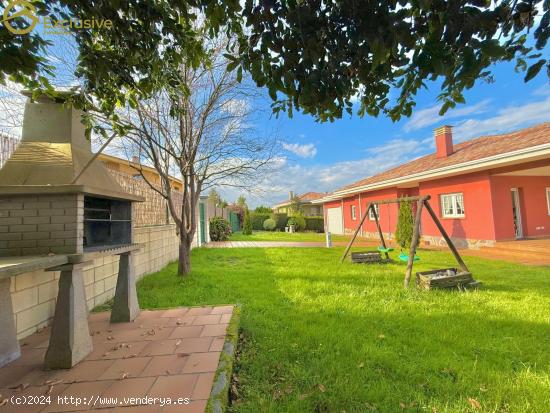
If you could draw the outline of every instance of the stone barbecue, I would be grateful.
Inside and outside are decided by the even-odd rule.
[[[82,122],[82,112],[65,102],[67,95],[60,93],[56,99],[44,96],[32,99],[30,93],[25,107],[21,142],[11,157],[0,171],[0,262],[5,261],[0,267],[0,302],[3,310],[0,316],[0,326],[5,334],[0,340],[0,366],[17,358],[20,353],[14,329],[10,292],[10,277],[31,270],[42,269],[60,272],[59,288],[50,343],[45,359],[46,368],[68,368],[79,362],[91,351],[92,343],[87,324],[87,314],[82,269],[94,259],[107,255],[120,255],[119,271],[111,321],[131,321],[139,314],[131,254],[140,247],[132,241],[132,203],[144,199],[125,192],[91,151],[91,145]]]

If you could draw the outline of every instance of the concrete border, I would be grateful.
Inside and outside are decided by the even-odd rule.
[[[234,305],[232,316],[226,332],[226,336],[218,367],[215,374],[214,382],[205,412],[208,413],[222,413],[226,411],[229,403],[229,389],[231,384],[233,369],[239,334],[240,319],[241,313],[241,309],[240,305]]]

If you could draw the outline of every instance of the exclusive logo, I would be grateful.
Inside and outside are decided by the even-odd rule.
[[[36,12],[36,8],[29,0],[12,0],[8,4],[3,13],[3,18],[2,22],[9,32],[15,35],[22,35],[30,33],[42,20],[43,30],[43,34],[71,34],[76,30],[85,29],[96,30],[111,29],[113,25],[112,21],[108,19],[94,19],[77,18],[57,19],[49,16],[45,16],[41,19]],[[27,25],[21,23],[26,21]]]
[[[7,30],[16,35],[29,34],[39,22],[39,18],[36,14],[36,9],[28,0],[12,0],[7,6],[4,11],[2,21]],[[23,28],[18,27],[18,25],[14,25],[16,19],[24,19],[29,24]]]

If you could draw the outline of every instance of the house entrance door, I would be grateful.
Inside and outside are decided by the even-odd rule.
[[[516,239],[520,239],[523,238],[523,230],[521,216],[521,210],[520,193],[518,188],[511,188],[512,199],[512,203],[513,215],[515,234]]]

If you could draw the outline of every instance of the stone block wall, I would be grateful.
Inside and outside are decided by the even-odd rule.
[[[83,195],[69,194],[62,195],[46,195],[12,196],[0,198],[0,256],[40,255],[50,253],[64,254],[82,252],[83,223],[83,215],[84,199]]]
[[[53,316],[58,289],[59,272],[36,271],[31,273],[22,274],[11,278],[11,291],[18,337],[20,339],[32,334],[38,329],[49,324]],[[159,270],[169,263],[177,259],[178,253],[178,241],[173,224],[160,226],[142,227],[134,229],[134,242],[145,244],[143,249],[136,253],[134,262],[136,275],[138,279],[145,275]],[[84,281],[86,292],[87,305],[89,310],[96,306],[104,303],[113,297],[118,273],[118,256],[95,259],[93,263],[84,269]]]

